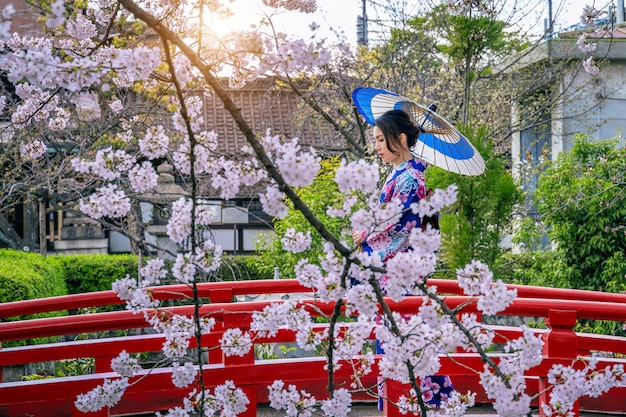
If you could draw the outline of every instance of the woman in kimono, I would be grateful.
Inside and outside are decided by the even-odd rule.
[[[353,238],[356,244],[361,246],[362,250],[371,255],[378,255],[385,264],[398,253],[410,250],[409,235],[413,228],[421,228],[420,216],[412,212],[410,206],[428,195],[424,174],[427,164],[413,155],[410,150],[416,143],[421,129],[413,123],[409,115],[401,110],[390,110],[377,118],[373,130],[375,150],[382,162],[393,166],[381,190],[378,203],[381,207],[395,199],[401,201],[403,212],[398,223],[386,225],[382,231],[369,233],[365,231],[353,230]],[[437,407],[448,397],[453,388],[449,376],[430,376],[421,380],[422,397],[428,406]],[[384,293],[386,285],[392,277],[384,275],[378,282]],[[380,347],[377,340],[377,353],[384,353]],[[383,402],[379,401],[379,410]]]

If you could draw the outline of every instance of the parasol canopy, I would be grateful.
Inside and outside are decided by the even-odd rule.
[[[485,169],[484,159],[471,143],[454,127],[442,117],[435,112],[434,108],[425,107],[395,93],[380,89],[361,87],[354,90],[352,94],[353,101],[360,114],[364,116],[367,122],[373,125],[377,117],[389,110],[402,110],[409,114],[415,124],[419,126],[425,133],[420,134],[416,144],[411,151],[416,157],[445,170],[463,175],[481,175]]]

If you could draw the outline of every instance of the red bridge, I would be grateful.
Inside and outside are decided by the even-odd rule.
[[[144,371],[134,377],[122,400],[115,407],[84,415],[73,406],[77,396],[118,375],[110,367],[111,360],[123,350],[129,353],[160,352],[164,338],[160,335],[131,330],[131,335],[5,348],[0,349],[0,367],[18,367],[27,364],[78,358],[95,358],[95,369],[93,374],[24,381],[0,381],[0,417],[31,416],[106,416],[138,414],[180,406],[189,389],[177,389],[171,382],[171,367]],[[230,328],[249,329],[252,312],[261,310],[272,301],[236,301],[266,294],[306,294],[309,290],[294,280],[271,280],[209,283],[199,284],[199,296],[208,302],[200,308],[200,314],[216,318],[216,330],[203,338],[202,344],[209,348],[208,363],[204,368],[204,380],[208,389],[228,379],[244,390],[251,403],[243,416],[255,416],[258,404],[268,403],[268,385],[278,378],[309,392],[319,399],[325,398],[327,377],[325,357],[263,360],[255,360],[253,352],[243,357],[225,357],[219,349],[219,341],[224,331]],[[602,356],[598,370],[608,365],[625,363],[626,338],[611,336],[577,333],[573,331],[577,319],[590,319],[626,322],[626,295],[539,287],[511,286],[518,289],[518,298],[502,315],[544,318],[547,330],[539,330],[544,340],[543,362],[525,374],[529,394],[538,394],[534,407],[548,400],[544,392],[546,373],[555,363],[570,365],[577,356]],[[143,315],[125,311],[67,315],[72,310],[122,304],[112,291],[92,293],[0,304],[0,342],[100,332],[147,328]],[[476,377],[484,365],[478,355],[470,353],[456,353],[442,357],[442,374],[450,375],[459,392],[477,391],[476,403],[489,403]],[[626,413],[626,387],[618,387],[599,398],[583,397],[579,402],[579,410]],[[470,299],[461,295],[455,280],[430,280],[429,284],[436,285],[440,294],[447,294],[446,303],[452,308]],[[174,300],[192,296],[192,290],[185,285],[154,287],[153,297],[162,300]],[[389,302],[392,310],[409,313],[421,304],[421,297],[410,297],[400,303]],[[499,336],[495,342],[517,337],[522,334],[517,327],[491,326]],[[295,332],[286,329],[279,332],[276,338],[255,340],[255,343],[293,343]],[[386,383],[386,391],[391,401],[406,392],[408,387],[395,383]],[[65,316],[27,320],[23,316],[61,310]],[[341,367],[337,374],[337,387],[350,381],[350,367]],[[194,312],[194,306],[178,306],[169,308],[176,313],[191,316]],[[320,303],[318,299],[315,303],[321,313],[330,314],[334,305]],[[399,415],[399,410],[390,404],[383,413],[390,416]],[[375,387],[376,378],[371,376],[369,383]],[[372,399],[364,395],[356,400]]]

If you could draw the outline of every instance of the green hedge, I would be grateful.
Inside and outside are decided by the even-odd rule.
[[[0,302],[17,301],[63,295],[110,290],[113,282],[128,275],[136,277],[138,260],[136,255],[69,255],[44,257],[37,254],[6,249],[0,251]],[[206,279],[213,281],[232,281],[270,279],[274,276],[258,269],[259,261],[257,256],[225,256],[220,268]],[[166,263],[169,270],[172,261]],[[36,317],[50,316],[49,314]]]
[[[134,255],[64,255],[43,257],[37,254],[6,249],[0,251],[0,302],[6,302],[71,294],[110,290],[114,281],[128,275],[137,277],[138,258]],[[212,281],[221,281],[271,279],[274,275],[258,269],[259,262],[257,256],[224,256],[221,267],[208,278]],[[171,267],[171,262],[167,262],[167,268]]]
[[[127,275],[137,277],[137,270],[138,260],[136,255],[66,255],[58,257],[65,270],[67,286],[70,294],[110,290],[114,281],[123,278]],[[261,271],[257,268],[258,262],[256,256],[223,256],[221,267],[208,278],[212,281],[221,281],[271,279],[273,275]],[[168,261],[165,265],[169,271],[173,262]]]
[[[45,258],[37,254],[6,249],[1,249],[0,254],[0,302],[9,302],[63,295],[68,294],[63,266],[56,257]]]
[[[118,255],[96,254],[94,255],[62,255],[56,257],[63,266],[69,293],[72,294],[111,290],[113,282],[124,277],[128,274],[136,278],[138,261],[137,256],[133,255]]]
[[[67,295],[67,290],[63,268],[56,258],[45,258],[37,254],[6,249],[1,249],[0,254],[0,303]],[[22,346],[28,344],[51,343],[57,338],[38,338],[33,340],[8,341],[1,344],[6,347]],[[66,315],[65,311],[42,313],[20,317],[3,318],[2,320],[13,321],[25,319],[52,317]]]

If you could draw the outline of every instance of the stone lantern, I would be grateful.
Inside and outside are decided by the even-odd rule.
[[[144,223],[148,224],[145,229],[147,242],[156,252],[159,257],[165,259],[172,259],[174,254],[178,251],[177,245],[168,238],[166,227],[171,211],[172,203],[182,197],[187,197],[189,194],[184,188],[175,183],[174,170],[173,166],[167,163],[163,163],[157,167],[158,176],[157,185],[152,192],[142,194],[139,198],[142,206],[142,219]]]

